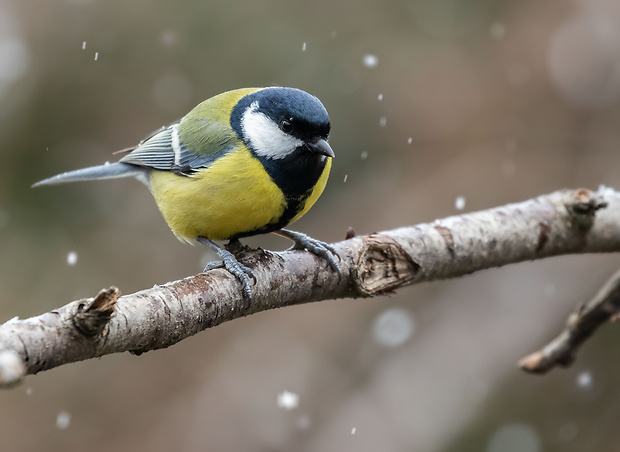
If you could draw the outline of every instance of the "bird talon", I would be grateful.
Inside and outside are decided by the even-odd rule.
[[[247,275],[252,278],[254,286],[257,282],[257,279],[253,272],[249,268],[245,267],[244,266],[244,270],[246,274]]]
[[[204,267],[203,272],[204,273],[217,269],[225,268],[224,262],[222,261],[211,261]]]
[[[209,263],[205,268],[205,272],[213,269],[224,268],[236,278],[241,283],[243,296],[247,303],[246,304],[245,309],[249,308],[252,300],[252,293],[250,281],[250,277],[253,281],[253,285],[257,283],[257,279],[252,270],[239,262],[233,254],[229,251],[220,247],[209,239],[199,236],[197,240],[215,252],[221,260]]]
[[[306,250],[326,260],[331,267],[338,273],[339,279],[341,276],[341,272],[340,267],[334,256],[336,256],[340,262],[341,259],[334,247],[326,243],[299,232],[283,229],[275,232],[275,233],[284,237],[288,238],[294,242],[294,245],[290,249],[297,250]]]

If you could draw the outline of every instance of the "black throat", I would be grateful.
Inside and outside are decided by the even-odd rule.
[[[262,228],[237,235],[236,238],[275,231],[285,227],[300,211],[316,185],[325,168],[327,158],[319,154],[312,152],[304,147],[300,147],[283,159],[272,159],[261,157],[257,157],[261,162],[274,183],[282,190],[286,200],[286,205],[283,213],[277,222],[269,224]]]
[[[327,159],[326,157],[311,151],[303,145],[285,157],[280,159],[275,159],[257,156],[274,182],[283,192],[287,200],[301,197],[305,198],[309,196],[324,170]]]

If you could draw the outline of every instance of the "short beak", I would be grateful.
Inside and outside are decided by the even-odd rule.
[[[307,143],[311,150],[317,153],[333,158],[336,156],[333,151],[327,142],[327,141],[321,138],[317,138],[311,142]]]

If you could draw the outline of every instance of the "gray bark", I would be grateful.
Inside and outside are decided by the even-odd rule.
[[[236,318],[279,307],[330,299],[368,297],[389,293],[403,286],[428,281],[457,277],[492,267],[564,254],[612,252],[620,251],[620,192],[604,188],[595,193],[584,189],[559,191],[523,202],[360,237],[350,237],[333,245],[340,258],[341,275],[337,274],[328,264],[310,253],[302,251],[269,252],[262,250],[245,250],[237,256],[242,263],[252,269],[257,279],[249,307],[242,295],[239,282],[225,270],[218,269],[121,297],[115,287],[104,291],[92,299],[78,300],[42,315],[26,319],[13,319],[0,326],[0,387],[15,384],[25,376],[72,362],[128,351],[137,354],[170,346],[205,329]]]

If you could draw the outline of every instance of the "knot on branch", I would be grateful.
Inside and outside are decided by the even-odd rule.
[[[574,191],[570,194],[570,198],[565,204],[566,207],[570,215],[572,222],[579,230],[584,231],[591,229],[594,223],[594,218],[597,210],[607,207],[607,203],[600,194],[598,194],[587,189],[582,188]]]
[[[120,293],[118,288],[113,286],[108,289],[102,289],[92,301],[82,302],[78,304],[77,311],[73,317],[73,322],[75,326],[80,332],[86,336],[91,337],[101,333],[112,317],[115,310],[115,306]]]
[[[421,267],[397,241],[385,234],[372,234],[364,238],[364,245],[357,263],[354,276],[359,290],[365,295],[372,296],[389,293],[397,288],[410,283],[414,280]]]

